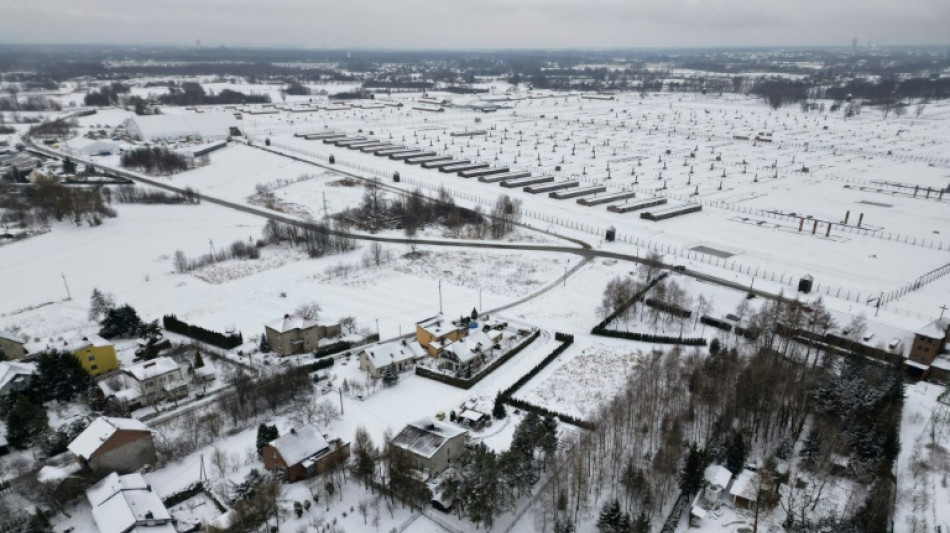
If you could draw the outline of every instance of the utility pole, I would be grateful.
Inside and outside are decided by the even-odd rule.
[[[326,197],[325,192],[322,193],[323,197],[323,213],[325,219],[328,215],[328,205]]]
[[[940,305],[941,313],[939,318],[942,319],[945,312],[946,310],[947,312],[948,308],[946,304],[945,304],[941,306]]]
[[[340,411],[341,417],[344,413],[343,403],[342,392],[342,385],[338,388],[340,403]]]
[[[441,282],[442,280],[440,279],[438,284],[439,298],[440,312],[439,310],[440,316],[443,312],[442,291],[441,286]]]
[[[71,296],[67,282],[64,273],[61,273],[61,274],[67,294],[67,300],[71,300]]]
[[[213,260],[217,261],[216,260],[216,257],[213,245],[213,243],[212,239],[209,239],[209,241],[210,249]]]

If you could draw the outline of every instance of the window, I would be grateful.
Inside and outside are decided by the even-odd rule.
[[[98,368],[99,367],[95,364],[94,364],[90,366],[90,370],[97,370]]]
[[[87,359],[89,361],[95,361],[95,355],[89,355]]]

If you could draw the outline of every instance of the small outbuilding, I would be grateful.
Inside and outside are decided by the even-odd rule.
[[[811,292],[813,287],[814,278],[809,274],[807,274],[801,278],[798,285],[798,292],[806,293],[806,294]]]

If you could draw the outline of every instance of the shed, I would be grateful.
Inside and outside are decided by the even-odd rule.
[[[807,274],[801,278],[798,285],[798,291],[806,294],[811,292],[813,286],[814,278],[809,274]]]

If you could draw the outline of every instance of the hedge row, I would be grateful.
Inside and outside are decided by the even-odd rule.
[[[644,302],[649,306],[669,314],[683,318],[690,318],[692,315],[692,311],[670,303],[648,297]]]
[[[577,418],[573,416],[558,412],[523,401],[512,398],[508,398],[503,401],[513,407],[523,410],[536,413],[540,416],[546,417],[548,416],[555,417],[565,423],[570,424],[585,429],[590,430],[594,430],[594,425],[587,421]]]
[[[703,315],[700,319],[700,322],[718,329],[728,332],[732,330],[732,324],[723,320],[718,319],[707,315]]]
[[[322,358],[347,350],[353,346],[353,343],[346,341],[340,341],[335,343],[327,345],[316,350],[315,350],[313,354],[315,358]]]
[[[166,330],[183,335],[187,336],[196,340],[228,350],[235,348],[243,343],[243,338],[241,333],[231,334],[224,334],[197,326],[192,325],[180,320],[174,315],[165,315],[163,318],[163,326]]]
[[[322,369],[328,368],[334,365],[335,360],[332,358],[325,358],[317,361],[309,365],[308,368],[310,372],[315,372]]]
[[[574,340],[573,335],[568,335],[556,333],[555,338],[561,340],[562,344],[554,349],[550,354],[507,389],[501,393],[501,397],[505,402],[509,401],[514,394],[569,347],[573,344]]]
[[[206,490],[203,483],[199,481],[192,484],[181,491],[173,494],[163,499],[162,503],[168,508],[178,505],[202,493],[206,494],[211,500],[214,505],[218,508],[219,512],[224,513],[227,509],[210,491]]]
[[[661,344],[674,344],[694,346],[705,346],[707,343],[705,338],[690,338],[666,336],[614,330],[610,330],[603,328],[594,328],[591,333],[594,335]]]
[[[526,347],[538,337],[540,332],[537,330],[532,333],[520,344],[502,356],[480,371],[476,377],[470,379],[466,379],[450,376],[421,367],[416,366],[415,371],[416,375],[428,378],[458,388],[468,390],[500,366],[522,351]]]

